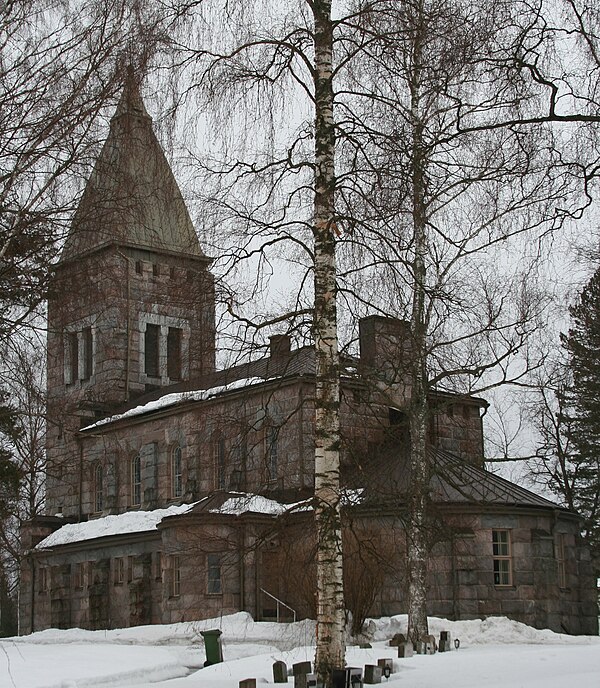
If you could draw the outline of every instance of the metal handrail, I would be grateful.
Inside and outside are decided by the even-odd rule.
[[[260,591],[269,597],[273,599],[276,603],[276,619],[278,624],[280,617],[279,608],[279,604],[291,611],[293,615],[293,622],[296,622],[296,611],[284,602],[273,595],[264,589],[260,587]]]

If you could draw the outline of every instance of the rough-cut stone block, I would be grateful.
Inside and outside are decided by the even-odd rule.
[[[282,661],[276,661],[273,665],[273,683],[288,683],[287,670],[287,665]]]
[[[382,669],[380,666],[370,665],[365,665],[364,672],[364,684],[369,684],[369,685],[381,683],[382,673]]]
[[[413,656],[414,652],[413,644],[409,642],[405,642],[398,645],[398,658],[407,658]]]
[[[390,673],[393,673],[393,659],[391,658],[380,658],[377,660],[377,664],[382,670],[382,674],[385,673],[384,671],[386,667],[389,667],[390,671]]]

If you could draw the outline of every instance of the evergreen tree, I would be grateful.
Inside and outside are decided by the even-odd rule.
[[[563,422],[572,450],[569,460],[569,482],[572,486],[572,505],[584,518],[584,534],[591,548],[596,570],[600,570],[600,268],[582,291],[578,303],[570,308],[572,326],[567,336],[562,336],[563,344],[568,353],[573,382],[565,392]]]

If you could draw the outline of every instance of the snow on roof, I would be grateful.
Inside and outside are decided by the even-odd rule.
[[[122,413],[105,418],[81,429],[88,430],[112,423],[122,419],[145,414],[154,411],[181,403],[192,401],[203,401],[223,393],[265,382],[263,378],[252,377],[236,380],[228,384],[200,390],[195,390],[168,394],[155,400],[128,410]]]
[[[219,508],[211,509],[211,513],[238,515],[250,512],[278,516],[299,506],[305,503],[301,502],[290,504],[286,504],[258,495],[240,493],[239,496],[229,497]]]
[[[131,533],[135,533],[155,530],[162,519],[168,516],[186,513],[196,504],[194,503],[147,511],[132,511],[117,515],[112,515],[74,524],[66,524],[37,544],[36,549],[46,549],[71,543],[89,540],[102,537]]]

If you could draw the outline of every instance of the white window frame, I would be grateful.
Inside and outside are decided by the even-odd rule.
[[[513,587],[513,559],[511,530],[503,528],[492,529],[492,546],[494,583],[495,587]],[[496,537],[501,534],[506,534],[505,541]]]

